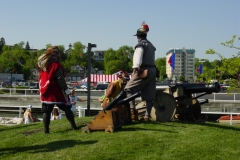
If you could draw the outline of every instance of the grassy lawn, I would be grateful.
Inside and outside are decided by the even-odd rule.
[[[78,159],[95,160],[122,160],[129,159],[144,160],[148,159],[161,160],[214,160],[240,160],[240,151],[239,147],[240,139],[240,126],[234,125],[213,123],[209,122],[203,125],[194,123],[178,122],[168,122],[164,123],[152,122],[134,122],[123,127],[113,133],[107,133],[103,131],[97,131],[89,133],[83,133],[81,130],[75,131],[70,130],[70,125],[66,119],[51,121],[50,128],[50,134],[44,134],[42,121],[30,125],[0,126],[0,135],[1,139],[0,148],[0,159],[3,160],[5,159],[10,160],[14,159],[19,160],[37,159],[44,160],[56,159],[71,160]],[[94,117],[85,117],[83,118],[76,118],[76,123],[80,128],[86,126]]]

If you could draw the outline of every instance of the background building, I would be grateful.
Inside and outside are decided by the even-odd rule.
[[[186,81],[193,81],[195,68],[195,49],[184,49],[186,48],[179,49],[175,48],[170,50],[166,53],[166,73],[168,78],[174,80],[174,81],[178,81],[179,77],[182,76],[184,77]],[[175,56],[174,54],[175,52]]]

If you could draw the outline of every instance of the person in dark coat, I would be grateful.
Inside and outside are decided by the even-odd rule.
[[[156,75],[155,56],[155,52],[156,48],[153,45],[148,39],[147,41],[147,34],[149,30],[149,29],[148,25],[144,23],[143,22],[141,28],[138,29],[136,34],[133,36],[137,36],[138,43],[135,47],[135,51],[133,57],[133,67],[132,65],[133,71],[132,76],[130,80],[126,85],[124,89],[126,92],[128,97],[132,96],[133,94],[137,92],[141,92],[141,98],[146,101],[146,112],[142,120],[147,121],[149,120],[154,99],[155,99],[156,89]],[[137,113],[135,109],[135,100],[131,101],[130,102],[130,106],[132,115],[138,114]]]

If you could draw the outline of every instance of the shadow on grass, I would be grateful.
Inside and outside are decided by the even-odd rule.
[[[156,129],[150,129],[142,127],[133,127],[137,125],[143,125],[141,124],[146,125],[144,124],[148,125],[146,124],[153,125],[160,125],[171,126],[171,127],[175,125],[173,124],[167,124],[159,122],[153,121],[134,121],[136,122],[127,123],[127,124],[122,126],[121,128],[116,130],[116,132],[127,131],[141,131],[139,130],[144,131],[154,131],[174,133],[178,133],[172,130],[168,130]]]
[[[90,141],[86,141],[72,140],[60,140],[62,141],[58,141],[50,142],[46,144],[39,145],[23,146],[8,148],[4,149],[0,149],[0,153],[1,155],[6,154],[16,154],[22,152],[36,153],[47,152],[51,152],[59,150],[68,148],[73,147],[77,145],[87,145],[96,143],[99,142],[95,140]]]
[[[6,126],[0,127],[1,132],[2,131],[13,130],[18,129],[25,128],[37,125],[41,122],[35,122],[37,123],[26,124],[22,124],[11,126]]]
[[[136,128],[123,128],[125,127],[122,128],[118,130],[116,130],[117,132],[126,131],[141,131],[139,130],[144,131],[151,131],[162,132],[177,133],[179,132],[177,132],[172,130],[168,130],[154,129],[139,128],[138,127]]]

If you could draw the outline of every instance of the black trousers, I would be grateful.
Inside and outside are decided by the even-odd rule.
[[[50,104],[42,103],[43,120],[44,127],[44,131],[45,133],[49,133],[49,129],[51,114],[55,104]],[[73,130],[77,129],[74,118],[74,116],[71,110],[71,105],[60,104],[56,104],[57,107],[65,112],[66,117],[70,123],[71,126]]]

